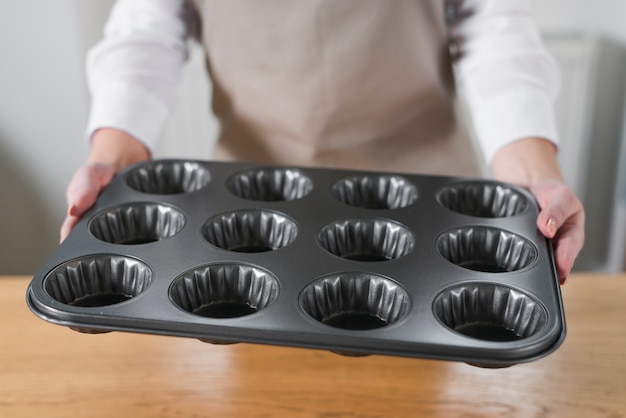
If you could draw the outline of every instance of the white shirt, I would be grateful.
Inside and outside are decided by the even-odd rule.
[[[455,65],[457,81],[461,95],[468,104],[477,138],[486,160],[490,161],[499,148],[518,139],[529,137],[541,137],[558,144],[553,107],[553,102],[558,90],[559,76],[556,64],[544,48],[529,5],[525,0],[465,0],[456,12],[472,11],[466,18],[456,20],[449,30],[461,55]],[[118,0],[105,27],[104,39],[89,52],[87,64],[87,77],[92,100],[92,108],[87,130],[88,138],[97,128],[114,127],[129,133],[141,141],[150,149],[154,148],[174,106],[178,84],[187,55],[188,44],[185,24],[179,16],[183,0]]]

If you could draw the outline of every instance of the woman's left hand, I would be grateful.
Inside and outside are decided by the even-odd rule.
[[[540,210],[537,220],[537,226],[543,235],[552,239],[556,263],[557,273],[561,284],[565,284],[568,279],[577,256],[584,246],[584,232],[585,214],[581,203],[571,188],[562,180],[551,179],[539,182],[529,188],[537,200]]]
[[[540,210],[537,220],[537,226],[543,235],[552,240],[554,250],[557,273],[561,284],[565,284],[568,279],[573,267],[575,259],[583,248],[585,236],[585,214],[583,206],[573,190],[567,184],[563,178],[556,157],[556,147],[550,142],[540,138],[526,138],[511,143],[501,148],[494,157],[491,163],[491,169],[496,179],[526,187],[534,196],[538,203]]]

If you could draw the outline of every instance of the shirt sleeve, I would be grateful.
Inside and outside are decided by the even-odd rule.
[[[122,130],[137,138],[152,151],[157,143],[175,104],[177,89],[187,54],[187,40],[185,24],[181,16],[183,0],[118,0],[114,5],[104,29],[103,39],[88,51],[86,69],[88,86],[91,97],[91,109],[87,127],[87,140],[97,128],[110,127]]]
[[[451,0],[457,7],[449,23],[453,43],[457,48],[458,59],[455,68],[460,93],[467,103],[477,138],[487,162],[491,161],[495,153],[503,146],[516,140],[529,137],[538,137],[546,139],[557,145],[559,143],[554,112],[554,103],[560,83],[560,74],[556,63],[543,44],[530,7],[526,0]]]

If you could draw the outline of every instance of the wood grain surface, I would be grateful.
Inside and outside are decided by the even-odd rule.
[[[324,351],[247,344],[213,345],[191,339],[123,333],[93,335],[83,334],[40,320],[27,309],[25,298],[29,277],[0,277],[0,417],[14,418],[29,417],[307,417],[329,418],[350,417],[626,417],[626,275],[576,274],[563,289],[568,331],[566,340],[557,351],[540,360],[503,369],[484,369],[462,363],[376,356],[351,358]]]

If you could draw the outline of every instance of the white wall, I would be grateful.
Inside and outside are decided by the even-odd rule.
[[[0,216],[1,239],[0,244],[0,273],[28,273],[45,259],[58,240],[57,226],[62,218],[64,207],[64,186],[84,153],[79,144],[87,111],[87,97],[82,69],[84,50],[75,1],[69,0],[22,0],[1,3],[0,9],[0,144],[1,189],[3,194]]]
[[[621,42],[626,45],[626,1],[622,0],[530,0],[535,10],[537,20],[542,30],[549,32],[581,32],[604,36]]]

